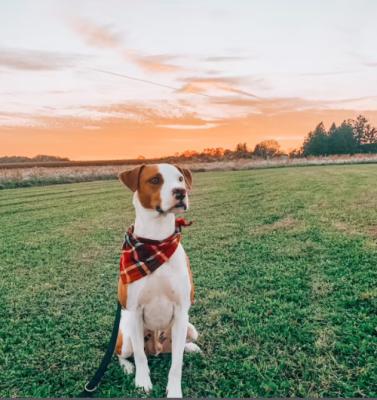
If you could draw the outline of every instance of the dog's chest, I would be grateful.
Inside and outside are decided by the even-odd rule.
[[[174,309],[178,306],[189,307],[190,300],[189,299],[190,286],[185,253],[182,246],[180,244],[171,258],[154,272],[150,275],[130,285],[129,298],[129,309],[142,308],[143,313],[145,327],[152,330],[164,329],[169,326],[174,316]]]

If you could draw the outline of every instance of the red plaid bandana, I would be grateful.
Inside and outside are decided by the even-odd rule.
[[[138,280],[152,273],[163,264],[173,255],[181,239],[181,226],[190,226],[192,222],[188,222],[183,218],[177,218],[175,232],[170,236],[162,241],[152,240],[136,237],[133,233],[134,229],[133,225],[129,228],[125,236],[125,240],[122,248],[122,252],[120,260],[120,274],[123,284],[128,284]]]

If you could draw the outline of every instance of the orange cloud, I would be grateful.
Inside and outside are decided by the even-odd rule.
[[[70,20],[70,24],[73,29],[88,45],[99,48],[109,48],[114,49],[124,57],[128,61],[133,63],[138,66],[143,70],[147,72],[160,73],[169,73],[184,70],[183,67],[172,64],[168,62],[176,56],[162,54],[156,55],[144,55],[134,50],[125,48],[120,35],[114,32],[107,26],[100,26],[89,20],[76,17]]]
[[[0,50],[0,66],[11,69],[36,71],[45,70],[55,70],[65,68],[72,67],[79,57],[81,56],[72,54],[64,54],[55,52],[34,50],[16,49],[4,48]]]
[[[258,96],[248,91],[244,90],[238,86],[243,83],[247,80],[237,77],[213,77],[197,78],[193,78],[186,78],[185,80],[187,83],[182,86],[177,92],[182,93],[200,93],[204,94],[212,90],[218,90],[233,93],[240,94],[247,97],[258,98]],[[261,83],[263,80],[255,80],[254,83]]]
[[[128,54],[128,57],[131,57],[136,64],[144,70],[148,72],[168,73],[176,72],[184,70],[184,68],[170,63],[168,62],[175,56],[161,55],[155,55],[147,56],[131,54]]]
[[[91,119],[92,123],[87,125],[93,125],[94,119],[96,127],[121,122],[127,124],[131,124],[136,123],[152,129],[155,127],[164,126],[168,127],[175,126],[179,126],[183,129],[189,129],[193,127],[208,127],[208,123],[214,123],[215,121],[204,119],[194,112],[187,110],[184,105],[169,105],[168,109],[162,109],[151,104],[150,106],[140,103],[127,102],[129,103],[114,104],[82,107],[81,110],[88,112],[89,116],[84,118],[74,117],[57,118],[49,116],[45,116],[35,117],[35,121],[44,126],[50,126],[53,120],[55,126],[63,128],[68,126],[81,127],[86,120],[91,118],[89,113],[93,112],[96,117]],[[221,123],[221,121],[216,121],[216,123]]]
[[[352,104],[360,104],[369,100],[376,100],[376,96],[332,100],[312,100],[295,97],[291,98],[259,98],[253,99],[237,97],[214,97],[211,99],[211,103],[231,106],[236,107],[242,107],[247,108],[252,107],[257,112],[267,116],[279,113],[291,111],[301,111],[310,109],[319,111],[324,110],[330,110],[340,108],[341,105],[350,104],[349,109],[352,109]]]
[[[214,123],[203,119],[194,114],[183,114],[176,116],[165,116],[152,109],[143,110],[141,106],[136,107],[117,105],[102,109],[109,111],[109,116],[94,122],[92,118],[54,117],[39,117],[40,126],[17,126],[2,128],[0,133],[1,155],[12,155],[16,154],[32,156],[41,153],[67,156],[73,159],[96,159],[129,158],[141,155],[148,157],[167,155],[190,149],[199,150],[210,147],[234,148],[237,142],[247,142],[250,147],[264,139],[277,139],[285,150],[300,146],[306,134],[322,120],[327,127],[334,121],[338,124],[345,119],[354,118],[360,113],[366,116],[373,125],[377,125],[377,111],[359,111],[326,109],[286,110],[269,115],[261,113],[234,118],[225,118]],[[112,117],[110,111],[123,112],[127,109],[144,116],[139,119]],[[194,125],[196,130],[190,130]]]
[[[76,17],[70,20],[70,24],[74,31],[82,37],[88,45],[95,47],[104,48],[114,48],[122,45],[120,35],[113,32],[111,30],[108,26],[100,26],[86,19]]]

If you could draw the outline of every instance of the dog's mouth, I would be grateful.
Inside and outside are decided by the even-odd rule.
[[[161,215],[163,215],[172,212],[173,210],[177,210],[182,209],[180,210],[186,211],[187,209],[187,205],[185,202],[181,201],[180,201],[173,206],[166,210],[164,210],[159,206],[156,207],[156,211]]]
[[[186,203],[182,202],[180,202],[178,203],[173,207],[177,209],[182,208],[184,210],[188,209],[187,208],[187,207]]]

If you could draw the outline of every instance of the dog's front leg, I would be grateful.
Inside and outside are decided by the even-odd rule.
[[[142,310],[132,311],[133,314],[131,332],[131,340],[133,351],[136,370],[135,377],[135,387],[142,388],[145,392],[149,392],[152,388],[152,384],[150,378],[148,363],[144,348],[144,330],[142,314]]]
[[[167,397],[176,398],[182,397],[181,381],[184,349],[186,341],[188,322],[188,310],[177,307],[175,310],[172,328],[172,364],[169,373],[167,389]]]

